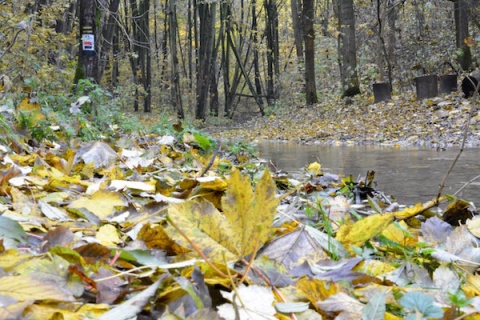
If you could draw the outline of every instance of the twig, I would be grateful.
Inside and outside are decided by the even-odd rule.
[[[479,94],[478,92],[480,88],[480,81],[475,87],[475,92],[472,103],[472,106],[468,112],[467,122],[465,126],[462,143],[459,151],[457,155],[444,177],[440,185],[438,193],[435,201],[437,206],[442,193],[446,183],[446,181],[449,175],[455,166],[458,160],[464,149],[470,125],[470,123],[472,115],[472,110],[473,108],[476,104],[477,98]]]
[[[214,162],[220,150],[221,146],[221,145],[220,141],[217,141],[217,146],[209,162],[205,168],[203,170],[199,176],[200,177],[201,177],[210,169]]]
[[[25,29],[22,29],[18,30],[16,34],[15,34],[11,43],[5,50],[2,55],[1,57],[0,55],[0,61],[2,60],[7,53],[13,46],[16,42],[18,35],[23,31],[27,32],[26,31]]]
[[[472,179],[464,184],[463,186],[454,193],[454,195],[456,195],[460,192],[466,187],[473,182],[479,178],[480,178],[480,175],[478,175]]]

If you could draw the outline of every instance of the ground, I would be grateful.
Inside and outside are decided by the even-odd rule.
[[[317,144],[381,144],[421,146],[436,148],[446,148],[461,145],[468,118],[470,122],[466,142],[466,147],[475,147],[480,146],[480,141],[476,138],[480,132],[480,115],[476,109],[474,101],[468,100],[455,93],[451,95],[416,101],[414,93],[395,96],[390,101],[373,104],[371,97],[359,97],[352,99],[334,101],[325,101],[313,106],[292,106],[277,110],[271,114],[264,117],[255,117],[251,120],[235,124],[235,128],[210,128],[213,135],[219,138],[236,138],[241,137],[250,141],[260,140],[293,141],[300,143]],[[470,118],[469,113],[474,110]]]

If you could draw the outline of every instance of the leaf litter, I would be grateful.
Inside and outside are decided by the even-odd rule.
[[[480,312],[478,224],[473,205],[465,200],[442,196],[442,202],[450,202],[444,210],[434,210],[436,202],[430,201],[406,207],[393,203],[392,197],[370,187],[373,173],[358,181],[324,172],[320,163],[312,163],[295,179],[278,172],[271,172],[266,164],[253,157],[243,162],[222,148],[212,154],[203,150],[201,146],[207,144],[196,134],[184,140],[180,137],[130,137],[129,142],[91,143],[75,148],[59,148],[46,144],[29,151],[2,153],[0,237],[0,319],[132,319],[331,319],[382,319],[464,317],[475,320]]]

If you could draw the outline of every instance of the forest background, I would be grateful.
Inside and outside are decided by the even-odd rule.
[[[235,1],[152,1],[148,0],[16,1],[2,0],[0,4],[0,38],[2,45],[0,55],[4,108],[38,110],[37,115],[23,113],[21,122],[38,134],[48,135],[48,126],[41,123],[46,119],[53,120],[66,132],[78,134],[87,125],[83,117],[69,117],[69,106],[87,91],[96,101],[83,109],[101,125],[119,123],[127,128],[139,125],[138,119],[122,113],[133,111],[154,112],[152,129],[168,125],[174,113],[180,118],[209,119],[210,123],[226,123],[237,114],[270,115],[288,110],[292,106],[312,105],[320,101],[336,101],[340,97],[354,96],[360,93],[371,103],[372,83],[388,83],[396,95],[414,89],[414,78],[426,74],[462,74],[472,71],[477,65],[478,40],[480,36],[480,5],[474,0],[394,1],[327,1],[300,0],[294,1],[267,0]]]
[[[395,198],[375,189],[373,170],[358,179],[326,172],[319,162],[310,163],[304,172],[289,177],[280,172],[270,173],[268,164],[255,158],[255,151],[245,144],[222,144],[193,127],[236,127],[247,115],[258,121],[265,137],[292,137],[344,141],[358,135],[366,142],[436,141],[457,142],[467,137],[479,144],[480,119],[475,98],[467,101],[460,92],[420,101],[413,96],[415,77],[432,74],[463,76],[478,67],[480,6],[476,0],[389,1],[267,0],[204,1],[148,0],[0,0],[0,285],[0,319],[129,319],[133,318],[190,319],[480,319],[480,248],[480,220],[473,202],[442,194],[449,169],[434,200],[408,207],[396,202]],[[372,84],[385,82],[395,95],[391,101],[373,104]],[[242,132],[229,130],[243,141],[256,132],[251,127]],[[259,120],[272,120],[275,128],[266,136],[267,126]]]

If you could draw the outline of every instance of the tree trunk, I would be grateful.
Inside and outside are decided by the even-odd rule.
[[[96,0],[80,0],[80,10],[79,14],[80,23],[79,27],[80,33],[80,47],[77,66],[74,81],[76,85],[80,79],[84,79],[93,78],[97,75],[98,57],[96,53],[97,39],[95,19],[96,15]]]
[[[315,51],[314,42],[315,38],[314,29],[314,0],[303,0],[303,18],[304,30],[305,52],[305,89],[306,101],[307,105],[311,105],[317,103],[318,101],[316,90],[315,77]]]
[[[202,2],[197,4],[200,26],[199,38],[200,44],[198,52],[197,77],[196,94],[197,101],[195,113],[196,119],[205,120],[206,112],[206,107],[208,99],[209,89],[211,78],[212,57],[214,42],[216,3],[214,2],[210,3]]]
[[[278,77],[279,73],[279,55],[278,32],[278,13],[276,0],[265,0],[264,5],[267,14],[266,21],[267,54],[267,72],[268,76],[267,81],[267,100],[268,104],[271,104],[271,100],[277,98],[277,94],[275,88],[275,83]]]
[[[143,0],[141,3],[141,22],[142,46],[141,55],[142,75],[142,81],[144,92],[144,112],[151,112],[151,72],[152,74],[151,65],[151,52],[150,37],[149,18],[150,0]]]
[[[470,48],[464,41],[469,37],[468,20],[467,0],[454,0],[454,15],[456,30],[456,45],[457,49],[460,49],[461,53],[458,58],[458,62],[464,71],[471,71],[472,65],[472,56]]]
[[[181,92],[179,80],[178,66],[177,49],[177,33],[176,10],[176,0],[169,0],[169,11],[168,9],[169,17],[169,34],[171,65],[171,76],[172,80],[171,93],[172,104],[173,104],[177,112],[177,116],[180,120],[184,118],[184,113],[181,96]]]
[[[100,49],[99,57],[99,64],[97,69],[97,73],[95,77],[96,82],[100,83],[103,76],[104,71],[111,52],[110,50],[114,34],[114,30],[118,20],[118,16],[117,16],[120,0],[111,0],[109,5],[108,14],[108,19],[106,24],[103,28],[103,37]]]
[[[338,0],[338,27],[339,31],[340,71],[342,86],[342,97],[358,95],[360,93],[359,82],[357,70],[356,51],[355,22],[353,0]]]
[[[256,5],[256,0],[252,0],[251,4],[252,10],[252,29],[253,51],[253,59],[255,87],[256,92],[257,96],[257,102],[259,105],[263,105],[263,101],[261,97],[262,93],[261,77],[259,63],[258,40],[257,18]],[[295,1],[297,0],[292,0]]]
[[[232,102],[233,98],[231,94],[230,73],[230,42],[228,41],[229,35],[231,31],[231,23],[232,19],[231,12],[231,5],[228,1],[221,2],[220,10],[221,26],[220,37],[222,52],[222,59],[223,81],[225,100],[224,112],[224,116],[230,117],[231,113]]]
[[[119,59],[120,47],[119,43],[120,35],[119,36],[120,30],[120,28],[117,24],[114,29],[114,35],[112,41],[113,66],[112,69],[112,77],[111,81],[112,85],[112,89],[116,87],[118,85],[119,69]]]
[[[303,51],[302,30],[304,30],[301,19],[300,18],[300,12],[301,12],[298,7],[299,5],[298,0],[290,0],[291,7],[292,25],[294,33],[294,40],[296,51],[297,58],[299,62],[299,63],[303,63],[304,53],[303,55]]]
[[[387,44],[388,60],[392,66],[392,67],[396,65],[395,46],[396,48],[396,35],[395,37],[396,27],[397,13],[395,4],[395,0],[387,0],[386,5],[386,12],[388,29],[387,40]]]

